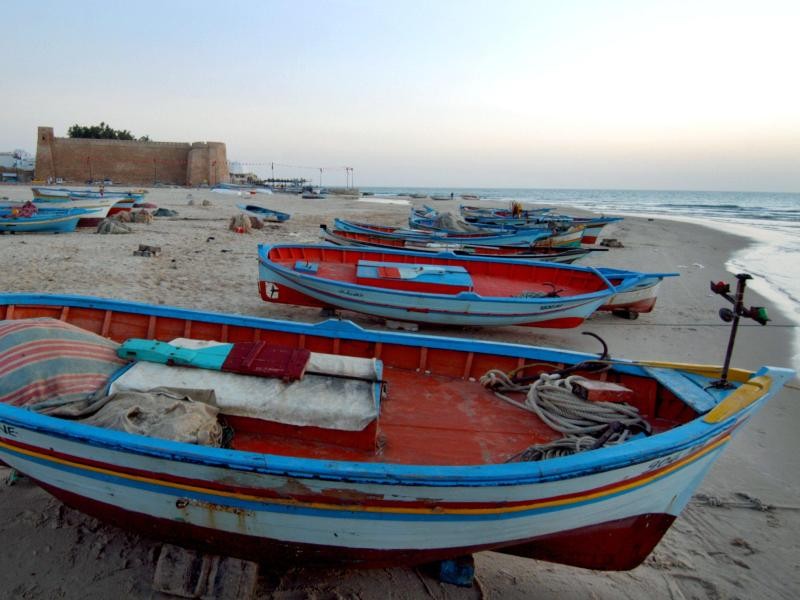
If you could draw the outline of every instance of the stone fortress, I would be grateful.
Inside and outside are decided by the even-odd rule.
[[[229,182],[229,172],[225,144],[220,142],[203,142],[185,143],[73,138],[55,137],[53,127],[38,127],[35,179],[43,182],[60,180],[70,183],[110,180],[115,183],[139,185],[162,184],[188,186],[213,185]]]

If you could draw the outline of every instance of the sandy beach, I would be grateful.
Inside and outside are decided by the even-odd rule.
[[[601,573],[487,552],[476,555],[477,585],[467,589],[441,584],[423,570],[398,568],[369,571],[295,569],[277,572],[262,566],[258,597],[269,598],[615,598],[795,598],[800,585],[800,393],[796,379],[741,432],[709,473],[693,501],[644,564],[630,572]],[[44,292],[80,294],[274,318],[314,322],[324,319],[316,309],[263,303],[257,291],[257,243],[317,242],[320,223],[332,224],[334,216],[403,226],[409,207],[336,197],[316,201],[281,195],[242,198],[195,189],[151,189],[147,201],[178,212],[176,217],[157,218],[151,224],[133,224],[130,235],[96,235],[92,229],[64,234],[0,235],[0,289],[6,292]],[[423,332],[599,352],[597,342],[580,332],[594,331],[607,341],[612,357],[720,364],[723,360],[729,329],[716,314],[725,301],[709,292],[709,281],[734,280],[724,264],[747,240],[696,224],[630,216],[604,229],[601,238],[617,238],[623,245],[582,263],[649,271],[681,273],[663,283],[655,311],[631,321],[600,313],[572,331],[508,327],[491,330],[423,328]],[[62,505],[23,477],[12,485],[0,484],[0,598],[150,598],[153,570],[161,544],[100,523]],[[765,364],[790,367],[796,325],[773,309],[768,327],[742,322],[732,365],[753,369]],[[230,232],[226,225],[240,202],[250,202],[291,213],[291,220],[245,234]],[[29,187],[0,185],[0,197],[30,199]],[[162,256],[147,259],[133,255],[139,244],[162,246]],[[351,313],[342,314],[365,328],[383,328],[380,320]],[[750,291],[746,304],[769,306],[769,302]],[[436,203],[439,210],[457,210],[457,201]],[[11,471],[0,468],[0,481],[6,481]]]

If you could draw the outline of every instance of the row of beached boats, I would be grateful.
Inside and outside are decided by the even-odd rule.
[[[562,328],[578,326],[596,311],[608,311],[629,317],[653,310],[662,280],[679,273],[645,273],[616,269],[576,266],[569,263],[598,250],[579,244],[587,230],[594,240],[603,226],[618,219],[574,219],[564,216],[516,227],[472,229],[468,231],[445,229],[438,213],[426,207],[423,214],[412,210],[409,229],[336,219],[332,229],[321,225],[322,238],[336,247],[311,244],[263,245],[259,248],[260,271],[259,276],[260,293],[264,301],[356,311],[396,322],[409,322],[448,326],[494,326],[519,325]]]
[[[126,191],[122,192],[88,189],[79,190],[64,188],[32,187],[33,199],[26,201],[0,201],[0,232],[48,232],[59,233],[73,231],[78,227],[95,227],[105,218],[120,212],[130,211],[136,206],[142,205],[145,201],[145,191]]]
[[[733,435],[794,373],[768,366],[753,372],[712,366],[644,361],[533,346],[365,329],[341,318],[310,324],[88,297],[35,294],[0,294],[0,458],[66,503],[86,513],[158,539],[272,564],[344,564],[360,567],[414,565],[490,550],[595,569],[631,569],[643,561],[671,525]],[[441,324],[572,326],[649,282],[668,276],[480,254],[476,243],[438,252],[385,247],[385,232],[354,235],[379,237],[381,246],[355,245],[264,245],[259,248],[259,289],[266,301],[357,310],[391,319]],[[128,412],[130,394],[144,412],[143,394],[153,395],[159,418],[138,414],[137,423],[158,423],[169,415],[193,413],[171,425],[193,424],[192,436],[176,437],[170,427],[132,432],[109,428],[109,411]],[[439,232],[432,230],[420,238],[387,238],[412,243],[440,243]]]

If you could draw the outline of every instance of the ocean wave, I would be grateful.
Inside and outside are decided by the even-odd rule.
[[[666,208],[685,208],[695,210],[700,209],[700,210],[709,208],[712,209],[728,209],[735,210],[744,208],[738,204],[717,204],[677,203],[662,203],[655,206]],[[762,208],[760,207],[747,207],[750,208]]]

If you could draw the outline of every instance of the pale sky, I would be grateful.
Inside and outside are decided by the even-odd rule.
[[[159,141],[225,141],[229,160],[251,163],[354,167],[355,185],[800,191],[800,0],[718,1],[580,0],[476,1],[206,1],[69,2],[36,0],[3,3],[0,36],[0,151],[22,148],[34,153],[36,126],[51,125],[63,137],[71,124],[107,123]],[[312,172],[278,167],[275,175],[319,177]],[[324,173],[327,185],[345,184],[342,170]],[[268,166],[252,166],[257,173],[269,174]]]

